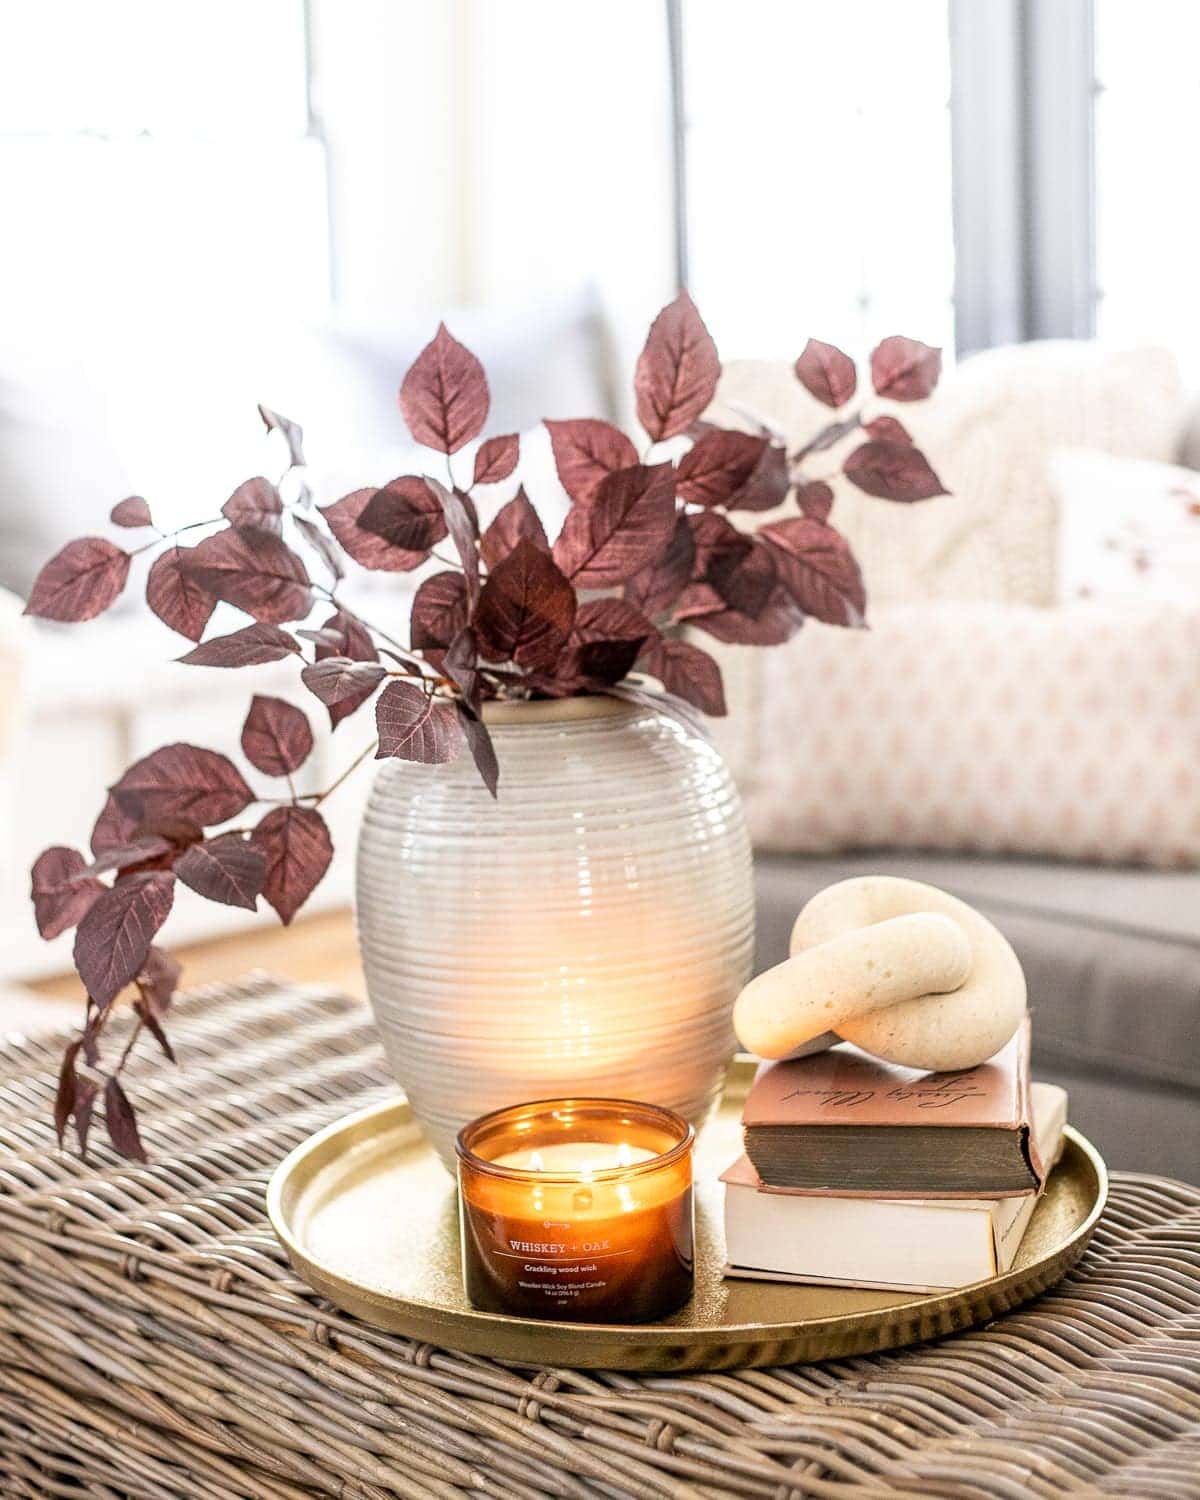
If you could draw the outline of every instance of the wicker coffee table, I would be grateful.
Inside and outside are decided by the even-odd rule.
[[[390,1091],[367,1011],[342,997],[258,977],[184,1001],[173,1030],[183,1069],[132,1064],[151,1166],[123,1163],[99,1147],[90,1165],[56,1152],[48,1122],[57,1064],[57,1040],[16,1040],[0,1051],[0,1494],[22,1496],[286,1500],[323,1494],[351,1499],[690,1497],[985,1496],[1200,1496],[1200,1188],[1116,1173],[1108,1210],[1081,1265],[1053,1292],[1001,1321],[928,1346],[819,1366],[668,1377],[515,1369],[376,1332],[321,1302],[291,1272],[267,1225],[262,1192],[275,1163],[313,1130]]]

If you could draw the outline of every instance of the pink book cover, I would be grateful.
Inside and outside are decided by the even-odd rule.
[[[1001,1129],[1020,1133],[1031,1169],[1040,1183],[1044,1174],[1030,1127],[1030,1023],[1027,1015],[1015,1035],[990,1060],[974,1068],[955,1072],[932,1073],[883,1062],[846,1043],[802,1059],[762,1064],[748,1094],[743,1111],[743,1127],[865,1126],[874,1127],[933,1126]],[[950,1196],[973,1197],[972,1193],[946,1193]]]

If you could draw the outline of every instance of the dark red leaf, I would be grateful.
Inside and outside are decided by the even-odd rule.
[[[324,628],[341,637],[340,645],[318,644],[315,653],[316,661],[322,661],[334,655],[343,655],[357,662],[374,662],[379,659],[371,634],[354,615],[339,610],[326,621]],[[341,722],[359,709],[373,695],[373,686],[361,688],[359,692],[328,706],[331,728],[336,729]]]
[[[110,790],[121,810],[140,821],[161,817],[188,818],[203,826],[213,826],[236,816],[254,800],[253,794],[232,762],[218,752],[184,743],[175,743],[157,749],[131,766]]]
[[[332,654],[340,654],[345,645],[345,637],[344,632],[330,627],[317,627],[315,628],[298,628],[295,633],[300,638],[314,643],[318,646],[329,648]]]
[[[294,467],[304,466],[305,460],[302,446],[303,438],[303,430],[299,424],[259,403],[258,411],[268,431],[278,431],[284,438],[288,449],[290,465]]]
[[[461,729],[477,769],[487,789],[493,797],[497,796],[499,776],[499,765],[492,739],[485,723],[465,704],[460,702],[456,705]]]
[[[262,894],[287,926],[325,874],[333,854],[333,846],[325,821],[315,809],[300,807],[279,807],[269,812],[258,825],[253,834],[253,842],[265,852],[266,872]]]
[[[392,546],[403,551],[426,552],[447,535],[447,527],[441,503],[431,484],[420,476],[401,476],[375,492],[360,514],[358,524],[364,530],[382,538]]]
[[[445,454],[453,454],[478,435],[485,423],[489,407],[489,395],[486,377],[480,361],[450,334],[444,324],[439,324],[436,336],[421,352],[404,378],[399,395],[401,412],[414,440]]]
[[[110,511],[110,520],[120,527],[134,529],[149,527],[153,525],[151,513],[147,503],[143,497],[135,495],[118,502]]]
[[[139,819],[136,815],[123,811],[114,797],[109,793],[91,834],[90,845],[93,855],[98,856],[107,849],[126,845],[134,835],[139,825]]]
[[[211,535],[183,556],[182,565],[189,576],[217,598],[237,606],[260,622],[277,623],[304,617],[311,606],[311,586],[303,561],[278,537],[266,531],[230,527]]]
[[[179,879],[206,899],[223,904],[253,910],[266,878],[267,858],[262,847],[238,833],[229,833],[191,846],[177,860],[174,869]]]
[[[105,538],[85,537],[69,543],[45,564],[35,580],[26,605],[25,614],[65,622],[78,622],[94,618],[110,606],[122,592],[128,576],[130,555]]]
[[[119,1154],[126,1158],[144,1162],[148,1159],[141,1140],[135,1112],[118,1078],[114,1075],[109,1077],[105,1085],[105,1125],[110,1141]]]
[[[632,441],[618,429],[607,422],[595,419],[579,419],[567,421],[544,421],[550,437],[556,467],[560,481],[570,497],[579,504],[591,500],[606,475],[637,465],[638,455]]]
[[[78,1082],[76,1071],[76,1064],[82,1042],[77,1040],[69,1044],[64,1050],[59,1073],[53,1115],[58,1144],[62,1148],[67,1124],[76,1110]]]
[[[607,598],[585,602],[579,607],[570,638],[559,662],[557,675],[563,678],[615,684],[628,674],[647,642],[659,634],[651,621],[636,607],[621,599]]]
[[[830,407],[837,408],[845,404],[855,393],[857,378],[855,365],[849,356],[835,346],[810,338],[794,367],[795,374],[807,391],[817,400]]]
[[[476,452],[473,475],[473,484],[485,484],[499,482],[511,476],[519,461],[519,437],[515,433],[486,440]]]
[[[281,530],[283,509],[282,502],[276,487],[263,477],[256,477],[245,482],[236,489],[222,507],[221,512],[233,526],[255,528],[279,534]]]
[[[654,442],[685,432],[692,421],[702,415],[715,394],[721,366],[715,345],[689,294],[684,290],[656,317],[636,366],[634,383],[638,420]]]
[[[482,537],[481,548],[483,560],[489,569],[493,568],[509,554],[522,537],[549,552],[549,543],[542,523],[522,486],[518,488],[516,495],[500,509]]]
[[[433,696],[412,682],[392,681],[380,696],[376,705],[376,718],[379,740],[376,759],[397,758],[424,763],[441,763],[456,759],[462,749],[463,732],[453,703]]]
[[[695,553],[693,577],[697,582],[713,583],[714,578],[726,576],[735,565],[749,555],[753,547],[752,538],[741,531],[722,515],[712,512],[688,515],[687,522],[693,538]]]
[[[804,613],[830,624],[845,626],[862,625],[866,606],[865,590],[859,568],[844,537],[830,526],[803,516],[772,523],[758,534],[774,548],[780,581]]]
[[[803,514],[817,521],[827,521],[834,499],[834,492],[826,482],[817,480],[801,484],[797,489],[796,494],[797,501]]]
[[[158,1017],[153,1009],[140,997],[133,1005],[134,1012],[154,1038],[164,1054],[173,1064],[178,1062],[175,1053]]]
[[[351,613],[339,609],[325,621],[320,631],[324,638],[318,642],[315,654],[317,661],[333,655],[345,655],[356,661],[373,661],[379,659],[370,631]]]
[[[428,550],[412,551],[397,547],[380,536],[362,528],[358,520],[378,491],[367,488],[352,492],[333,504],[319,509],[341,547],[358,563],[369,570],[397,572],[408,572],[420,566],[428,556]]]
[[[419,587],[413,601],[410,624],[413,649],[422,651],[444,650],[467,623],[469,611],[466,581],[460,573],[447,570],[427,577]]]
[[[767,439],[736,431],[714,430],[699,439],[679,462],[676,481],[678,495],[682,500],[707,507],[725,505],[745,485],[761,460],[768,446]]]
[[[577,588],[602,588],[620,584],[656,559],[671,540],[676,518],[673,465],[665,463],[647,467],[639,464],[604,478],[590,504],[574,504],[553,549],[554,561]]]
[[[300,533],[321,559],[336,580],[340,581],[346,575],[341,552],[334,540],[312,521],[306,517],[296,514],[293,518]]]
[[[74,963],[90,997],[103,1010],[127,984],[141,971],[155,934],[169,915],[174,899],[174,877],[169,871],[156,871],[131,876],[100,895],[80,922],[75,938]]]
[[[625,585],[624,598],[649,617],[665,613],[671,609],[692,577],[696,554],[695,542],[687,517],[680,514],[677,519],[670,541],[664,551],[651,563],[636,573]]]
[[[796,624],[802,619],[801,613],[786,591],[777,583],[756,615],[752,615],[730,606],[718,588],[708,582],[695,582],[685,590],[673,611],[672,622],[700,626],[719,638],[758,644],[769,644],[786,639],[792,630],[783,618],[768,618],[777,613],[781,601],[786,602],[788,614],[795,617]],[[736,560],[753,569],[753,549]],[[752,597],[751,603],[756,606],[761,603],[760,598]],[[767,544],[757,543],[760,548]]]
[[[645,651],[642,658],[647,671],[659,679],[667,690],[711,716],[723,716],[726,712],[721,673],[716,661],[706,652],[687,641],[659,638]]]
[[[460,630],[441,657],[441,669],[459,688],[468,707],[474,712],[478,713],[481,697],[478,642],[474,630],[468,626]]]
[[[101,852],[88,868],[86,875],[97,875],[113,870],[121,870],[130,867],[160,860],[161,856],[171,853],[174,847],[171,841],[159,834],[142,834],[131,839],[129,843],[108,848]]]
[[[896,401],[913,401],[927,398],[936,386],[941,372],[941,350],[902,336],[891,336],[883,340],[872,353],[870,362],[873,387],[877,394]]]
[[[254,695],[241,733],[241,747],[249,762],[259,770],[271,776],[284,776],[297,770],[313,750],[313,735],[308,719],[300,709],[276,697]]]
[[[702,610],[687,618],[687,623],[700,629],[725,643],[764,646],[781,644],[791,638],[803,623],[803,613],[784,588],[777,586],[759,615],[753,618],[733,610]]]
[[[790,477],[786,448],[768,443],[762,454],[760,460],[743,486],[727,503],[726,510],[759,512],[774,509],[783,502],[790,487]]]
[[[912,444],[913,440],[909,432],[900,421],[889,415],[882,415],[869,422],[863,424],[863,430],[873,440],[892,443]]]
[[[765,608],[776,586],[777,570],[773,555],[767,545],[752,540],[749,550],[740,555],[718,553],[714,557],[707,576],[709,582],[729,608],[753,619]]]
[[[194,641],[199,641],[218,600],[189,574],[187,566],[192,550],[173,546],[167,549],[156,559],[147,577],[146,596],[149,607],[170,628]]]
[[[439,500],[446,525],[455,547],[467,586],[468,599],[473,603],[477,599],[480,585],[479,571],[478,518],[470,497],[456,488],[451,492],[435,480],[429,478],[428,483]]]
[[[191,818],[172,815],[159,815],[139,821],[134,827],[134,839],[142,837],[158,837],[167,841],[177,850],[184,849],[204,836],[202,827]]]
[[[142,999],[153,1013],[160,1018],[167,1014],[174,996],[182,970],[180,963],[170,954],[153,944],[137,977],[137,982]]]
[[[106,1013],[92,1004],[89,996],[85,1012],[86,1018],[84,1028],[80,1039],[85,1060],[90,1067],[98,1067],[100,1056],[99,1049],[100,1033]]]
[[[93,1079],[85,1077],[77,1077],[74,1113],[76,1138],[80,1157],[86,1160],[89,1138],[95,1103],[99,1090],[98,1085]]]
[[[857,448],[846,458],[843,471],[851,482],[872,496],[898,502],[915,502],[947,494],[944,486],[921,452],[910,444],[869,440]]]
[[[480,530],[478,511],[475,502],[468,491],[455,487],[453,493],[457,498],[465,517],[466,524],[470,529],[470,534],[473,541],[478,541]],[[447,521],[452,537],[454,530],[453,523],[447,514]]]
[[[106,888],[98,879],[86,878],[87,864],[81,853],[65,846],[52,846],[39,855],[31,870],[31,894],[38,931],[43,939],[53,939],[77,924]]]
[[[690,584],[683,592],[673,611],[673,623],[684,621],[691,622],[697,617],[719,613],[726,608],[724,601],[716,590],[709,583],[697,581]]]
[[[576,614],[576,593],[549,554],[530,541],[522,538],[508,555],[492,570],[481,592],[474,623],[481,652],[488,660],[510,660],[534,670],[552,667],[568,637]]]
[[[199,645],[178,659],[182,663],[219,668],[237,668],[264,664],[280,660],[291,654],[300,655],[300,646],[291,634],[272,624],[256,623],[225,636],[216,637]]]
[[[355,696],[360,700],[374,690],[387,675],[386,668],[378,662],[356,661],[347,657],[334,656],[322,659],[304,667],[301,674],[305,686],[326,706],[333,706]]]

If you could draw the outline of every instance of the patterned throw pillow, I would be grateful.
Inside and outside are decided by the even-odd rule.
[[[1084,599],[1099,602],[1163,600],[1200,606],[1200,472],[1164,463],[1122,458],[1091,450],[1071,449],[1054,454],[1051,469],[1057,491],[1059,512],[1058,555],[1059,598],[1065,603]]]
[[[740,701],[717,735],[740,782],[752,835],[759,848],[806,853],[882,848],[1034,854],[1095,861],[1186,867],[1200,862],[1200,611],[1169,605],[1112,608],[1084,605],[1045,610],[1020,605],[951,603],[878,608],[868,631],[842,631],[809,622],[789,645],[765,653],[753,701]]]

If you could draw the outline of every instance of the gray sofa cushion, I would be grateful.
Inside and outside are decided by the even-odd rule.
[[[791,925],[801,906],[822,886],[853,875],[869,873],[901,875],[938,885],[978,907],[1009,936],[1025,968],[1034,1027],[1036,1061],[1139,1080],[1143,1083],[1200,1090],[1200,873],[1076,866],[1034,860],[887,854],[827,857],[756,855],[758,898],[758,968],[786,958]]]

